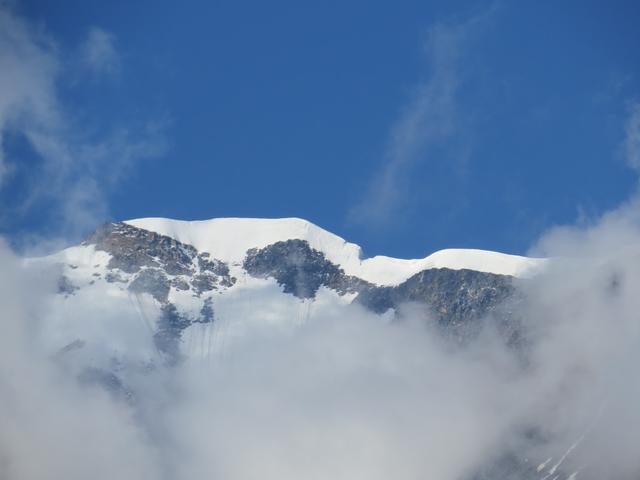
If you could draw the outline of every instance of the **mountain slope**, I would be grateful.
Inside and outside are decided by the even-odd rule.
[[[203,351],[189,344],[189,339],[211,328],[229,344],[234,336],[274,322],[291,325],[308,317],[312,305],[324,302],[337,305],[358,304],[379,315],[397,312],[405,302],[422,304],[448,335],[462,341],[479,329],[479,320],[488,316],[513,293],[513,282],[532,274],[544,265],[544,260],[527,258],[477,250],[444,250],[418,260],[404,260],[385,257],[363,258],[360,247],[301,219],[219,219],[197,222],[187,222],[165,219],[141,219],[104,225],[79,245],[35,261],[60,269],[59,294],[53,316],[51,339],[59,338],[54,344],[57,349],[79,340],[88,341],[92,335],[106,350],[117,348],[119,356],[132,337],[141,336],[144,347],[134,351],[152,356],[154,348],[166,362],[173,363],[182,358],[203,355]],[[124,331],[130,337],[121,339],[98,320],[89,330],[86,323],[70,326],[68,318],[80,319],[94,302],[107,303],[131,316],[141,318],[146,330],[131,336],[130,325]],[[70,317],[58,312],[78,312]]]
[[[340,266],[346,273],[378,285],[396,285],[423,270],[434,268],[465,269],[511,276],[526,276],[544,264],[544,260],[473,249],[449,249],[436,252],[422,259],[405,260],[384,256],[363,258],[361,248],[307,221],[296,218],[272,219],[224,218],[202,221],[184,221],[161,218],[144,218],[123,222],[136,227],[161,234],[193,246],[199,251],[206,252],[229,263],[242,262],[247,251],[252,248],[260,249],[279,241],[294,239],[304,240],[313,248],[323,253],[327,259]]]

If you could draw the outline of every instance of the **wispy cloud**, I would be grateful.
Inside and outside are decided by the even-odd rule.
[[[431,73],[426,81],[416,86],[413,94],[396,122],[391,128],[383,164],[371,180],[364,194],[350,210],[349,217],[354,222],[376,227],[386,226],[398,215],[410,197],[410,177],[414,166],[430,160],[436,149],[452,139],[460,130],[459,109],[457,99],[458,89],[461,82],[460,64],[478,27],[494,14],[495,9],[493,5],[489,10],[458,23],[437,23],[429,29],[426,42],[426,59]]]
[[[29,178],[17,204],[15,198],[0,200],[12,202],[10,208],[3,208],[0,223],[28,213],[45,205],[62,232],[74,236],[104,218],[107,213],[107,196],[109,189],[124,176],[139,159],[160,155],[165,147],[162,122],[152,122],[147,125],[121,125],[117,129],[94,135],[75,121],[68,105],[60,99],[59,85],[70,67],[62,59],[67,58],[53,39],[5,6],[0,6],[0,126],[0,195],[11,179],[20,176]],[[119,57],[114,47],[114,36],[94,27],[83,47],[86,62],[95,74],[111,75],[121,68]],[[9,135],[24,139],[37,157],[37,162],[30,162],[27,169],[25,158],[7,148],[6,141]]]
[[[59,72],[59,65],[55,47],[51,40],[32,30],[22,21],[0,5],[0,72],[0,131],[4,135],[8,129],[25,129],[28,124],[33,128],[50,128],[59,123],[59,109],[55,96],[55,80]],[[5,183],[12,169],[5,151],[0,152],[2,162],[0,168],[0,184]]]
[[[83,62],[88,69],[94,73],[101,75],[116,75],[120,72],[121,66],[121,62],[120,55],[116,48],[116,39],[113,34],[101,28],[93,26],[89,31],[87,38],[81,49]]]
[[[638,171],[640,171],[640,102],[636,102],[631,105],[630,112],[627,122],[625,132],[626,133],[624,147],[625,145],[626,160],[628,165]]]

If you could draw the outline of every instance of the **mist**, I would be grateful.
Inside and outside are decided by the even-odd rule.
[[[41,289],[34,289],[31,274],[5,247],[1,255],[11,269],[4,270],[2,278],[15,287],[3,289],[5,334],[2,338],[2,424],[3,479],[54,478],[182,478],[300,478],[414,478],[425,475],[436,478],[458,478],[493,449],[516,411],[513,399],[495,397],[495,390],[505,390],[512,373],[507,351],[496,342],[487,342],[461,352],[440,341],[427,319],[408,307],[401,322],[371,314],[358,306],[318,305],[303,324],[279,328],[267,324],[237,338],[220,356],[188,359],[175,368],[163,368],[126,376],[136,401],[128,402],[97,385],[80,381],[81,365],[59,360],[39,339],[38,331],[46,328],[48,300],[53,294],[53,278],[41,280]],[[101,345],[86,343],[89,351],[75,360],[88,363],[101,353]],[[114,330],[112,337],[127,336],[130,331]]]
[[[101,478],[162,478],[158,470],[153,448],[148,446],[145,432],[137,426],[133,418],[133,412],[112,401],[107,393],[101,389],[84,387],[58,367],[50,352],[43,349],[37,340],[45,315],[46,298],[54,292],[55,278],[43,276],[24,268],[23,262],[2,243],[0,247],[0,260],[3,269],[0,278],[0,303],[2,307],[2,334],[0,343],[0,477],[7,479]]]
[[[409,478],[467,479],[508,452],[542,465],[540,479],[549,473],[584,478],[636,479],[640,469],[638,458],[640,382],[633,371],[638,360],[638,290],[640,286],[638,209],[633,201],[587,227],[566,227],[549,231],[531,251],[552,257],[545,271],[519,284],[515,315],[522,323],[524,343],[519,349],[507,344],[489,322],[477,338],[462,346],[444,339],[425,309],[409,304],[396,315],[375,315],[358,306],[317,301],[304,323],[280,319],[251,327],[212,358],[189,358],[174,368],[164,367],[126,377],[136,401],[127,402],[96,385],[77,380],[80,365],[58,361],[37,333],[47,329],[47,305],[54,293],[55,278],[42,275],[2,246],[2,301],[3,317],[0,434],[2,476],[9,479],[58,478],[210,478]],[[77,359],[82,362],[99,353],[99,345],[88,345],[89,353]],[[228,324],[244,321],[240,310],[225,319]],[[110,319],[102,310],[100,321],[117,325],[121,318]],[[128,329],[112,335],[132,335]]]

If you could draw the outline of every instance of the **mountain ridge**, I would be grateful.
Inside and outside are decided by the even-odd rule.
[[[365,275],[353,274],[354,265],[348,263],[355,253],[362,252],[359,247],[300,219],[261,220],[249,219],[225,219],[193,223],[159,219],[106,223],[80,244],[38,261],[59,268],[58,292],[62,298],[61,310],[80,308],[88,301],[111,302],[128,301],[140,315],[154,319],[149,322],[155,337],[161,330],[173,358],[179,356],[182,334],[196,324],[211,323],[224,317],[226,304],[254,304],[256,298],[271,298],[262,310],[250,311],[239,324],[250,318],[249,323],[262,324],[274,315],[286,319],[296,317],[299,307],[289,303],[288,296],[305,302],[327,301],[343,305],[354,303],[380,316],[391,310],[396,316],[404,303],[423,304],[440,326],[461,341],[478,330],[479,322],[511,295],[518,277],[468,268],[469,259],[503,259],[527,266],[536,260],[480,251],[463,251],[463,259],[448,257],[449,262],[438,263],[430,260],[406,261],[411,268],[396,258],[390,266],[406,267],[395,274],[394,281],[371,282]],[[506,262],[491,265],[485,262],[486,269],[500,270]],[[282,305],[289,305],[290,313],[282,315]],[[209,227],[221,223],[225,231]],[[167,342],[167,331],[174,339]],[[144,229],[134,225],[142,224],[150,228]],[[78,338],[66,338],[67,344]],[[65,326],[61,331],[72,331]]]
[[[297,239],[307,241],[311,247],[324,253],[327,258],[344,269],[346,273],[374,284],[389,286],[397,285],[423,270],[434,268],[465,269],[518,277],[526,277],[532,275],[546,263],[546,259],[534,258],[477,249],[446,249],[437,251],[421,259],[402,259],[381,255],[365,258],[361,247],[342,238],[306,220],[297,217],[268,219],[231,217],[206,220],[187,221],[156,217],[127,220],[123,223],[173,238],[230,263],[241,263],[250,248],[263,248],[278,241]]]

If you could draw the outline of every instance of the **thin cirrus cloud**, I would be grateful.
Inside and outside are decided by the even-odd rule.
[[[101,28],[95,26],[90,28],[85,42],[81,48],[81,58],[84,65],[91,72],[98,75],[103,75],[114,76],[119,74],[122,67],[120,55],[116,47],[116,37],[111,33]]]
[[[416,86],[414,92],[395,123],[391,126],[383,163],[370,180],[365,192],[349,210],[348,217],[352,222],[374,227],[385,227],[390,225],[407,204],[412,194],[410,177],[414,168],[430,160],[435,150],[444,146],[462,129],[457,98],[458,90],[463,76],[460,66],[470,43],[484,24],[495,15],[497,9],[493,6],[487,10],[464,21],[456,23],[437,23],[429,29],[425,47],[430,74],[426,81]]]
[[[22,21],[5,8],[0,10],[0,70],[4,73],[0,77],[0,127],[3,137],[9,129],[18,130],[32,130],[36,128],[49,128],[58,123],[60,114],[55,95],[55,80],[59,71],[59,63],[51,40],[34,32]],[[3,149],[0,153],[0,184],[6,183],[10,177],[13,167],[6,153]]]
[[[624,144],[627,164],[636,171],[640,171],[640,102],[636,102],[632,104],[626,126],[626,134]]]
[[[108,214],[108,191],[142,159],[159,156],[165,151],[164,121],[151,121],[141,126],[125,124],[96,135],[74,121],[74,106],[62,100],[59,87],[76,66],[52,37],[16,14],[6,5],[0,8],[0,88],[0,194],[3,212],[0,216],[0,225],[4,225],[44,207],[51,211],[50,218],[60,227],[58,234],[74,236],[93,226],[96,218],[105,218]],[[92,28],[80,49],[84,67],[96,75],[112,76],[121,71],[122,65],[113,35],[99,28]],[[7,147],[7,138],[21,138],[35,155],[36,161],[27,161],[23,154]],[[17,196],[1,196],[4,191],[17,179],[21,178],[24,185]]]

